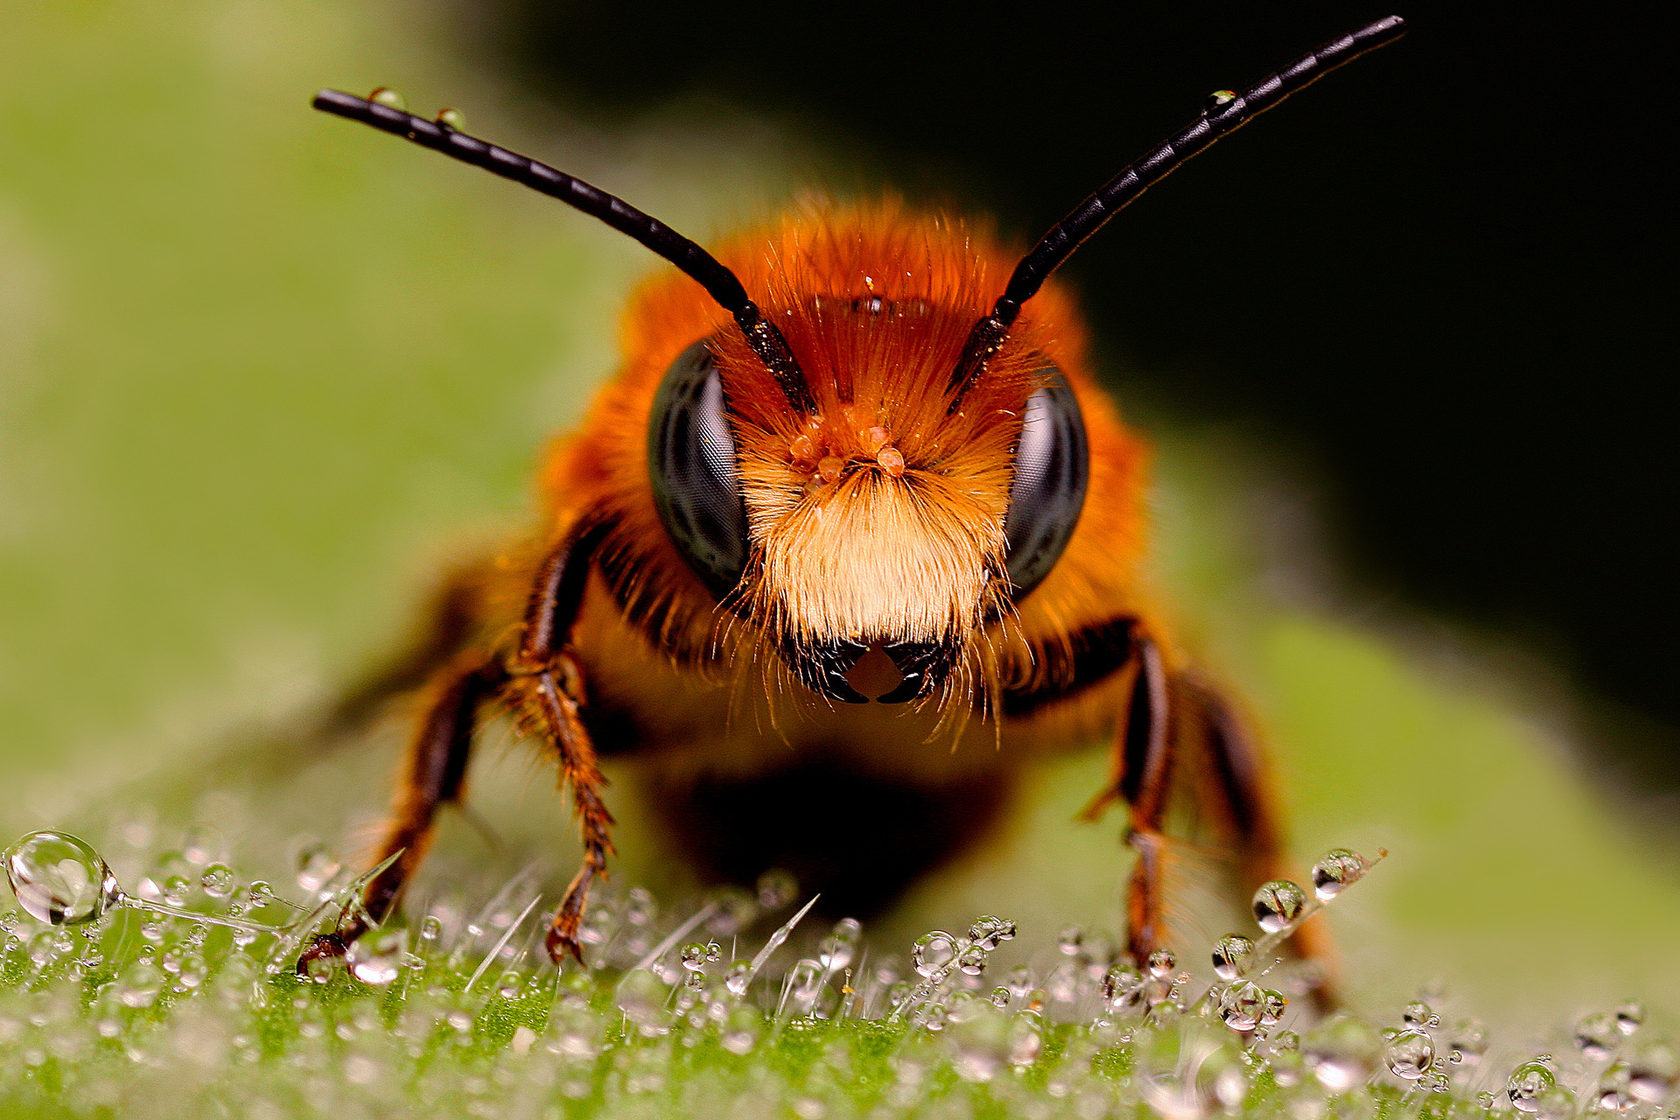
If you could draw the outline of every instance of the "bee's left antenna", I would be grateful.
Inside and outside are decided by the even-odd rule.
[[[314,95],[313,107],[387,132],[551,196],[629,236],[668,261],[702,285],[715,301],[731,313],[756,355],[765,363],[795,410],[808,414],[817,410],[806,381],[781,332],[764,317],[736,275],[702,247],[619,198],[555,168],[460,131],[444,121],[419,117],[392,105],[335,90],[323,90]]]

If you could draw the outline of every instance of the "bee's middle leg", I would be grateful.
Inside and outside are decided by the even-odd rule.
[[[479,708],[507,679],[497,661],[476,655],[461,657],[439,677],[418,732],[411,746],[388,828],[375,864],[391,861],[364,889],[360,910],[348,912],[332,932],[317,937],[298,962],[300,972],[315,958],[342,954],[350,944],[388,916],[408,880],[423,859],[433,834],[436,812],[441,805],[459,800],[463,787]]]

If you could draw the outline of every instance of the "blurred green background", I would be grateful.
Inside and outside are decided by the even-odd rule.
[[[9,13],[0,77],[0,574],[0,831],[59,824],[98,839],[126,814],[185,824],[207,789],[252,789],[233,840],[249,860],[274,860],[295,829],[341,840],[378,812],[394,740],[275,779],[251,744],[363,667],[399,635],[430,574],[464,546],[524,524],[532,465],[544,440],[573,424],[612,362],[617,310],[629,285],[658,265],[641,248],[554,204],[307,109],[316,87],[394,85],[418,112],[457,105],[469,128],[594,180],[701,240],[769,214],[804,186],[856,193],[890,187],[989,213],[1023,239],[1196,109],[1201,89],[1248,80],[1360,18],[1334,8],[1309,30],[1239,21],[1171,32],[1155,26],[1059,36],[1186,72],[1173,82],[1138,64],[1103,75],[1123,112],[1031,78],[1049,52],[975,16],[954,29],[992,35],[992,55],[974,56],[915,16],[885,59],[927,38],[913,82],[859,63],[856,93],[814,98],[787,77],[791,30],[730,15],[704,27],[562,7],[551,21],[515,5],[468,15],[409,2],[345,6],[279,2],[32,6]],[[1541,391],[1497,365],[1442,392],[1411,392],[1400,369],[1435,328],[1383,286],[1420,268],[1419,211],[1369,210],[1372,200],[1443,190],[1435,133],[1406,108],[1438,43],[1425,29],[1317,88],[1155,192],[1068,271],[1100,319],[1099,346],[1128,412],[1160,445],[1160,580],[1190,639],[1253,700],[1277,746],[1302,863],[1336,844],[1394,854],[1336,910],[1352,987],[1369,1000],[1403,998],[1439,978],[1466,1009],[1514,1022],[1639,995],[1676,1009],[1680,903],[1671,801],[1662,800],[1666,712],[1629,692],[1605,707],[1599,645],[1559,622],[1638,582],[1634,568],[1578,569],[1575,585],[1535,583],[1555,614],[1532,614],[1503,589],[1455,625],[1406,603],[1471,598],[1452,570],[1529,562],[1534,538],[1464,538],[1444,508],[1468,494],[1482,533],[1539,516],[1503,469],[1541,457],[1505,442],[1511,400]],[[904,931],[1002,911],[1049,938],[1062,923],[1114,924],[1115,830],[1070,823],[1106,766],[1091,753],[1044,770],[1010,830],[911,901]],[[1361,469],[1339,470],[1335,444],[1362,442],[1345,418],[1334,441],[1272,411],[1328,360],[1361,416],[1507,408],[1464,433],[1416,438],[1413,489],[1437,496],[1438,524],[1359,497]],[[482,782],[506,836],[537,839],[558,874],[573,857],[547,773],[515,756]],[[1622,467],[1629,499],[1648,508],[1620,537],[1542,524],[1552,537],[1651,564],[1672,536],[1671,509],[1649,504],[1672,474]],[[1002,114],[1029,90],[1065,94],[1081,146]],[[452,824],[433,873],[471,873],[483,846]],[[1372,518],[1434,550],[1403,560],[1358,527]],[[1442,270],[1501,255],[1495,242],[1446,239]],[[951,137],[985,136],[1024,179],[1002,176]],[[625,878],[660,860],[629,821]],[[1186,921],[1186,950],[1226,931],[1218,912]],[[1443,331],[1452,347],[1489,345],[1473,315]],[[147,776],[177,796],[149,809],[124,791]],[[816,29],[807,39],[843,53],[858,32]],[[1642,662],[1671,683],[1673,657],[1652,643]],[[1267,310],[1285,323],[1244,341],[1241,325]],[[975,56],[994,72],[1024,66],[1015,84],[977,78]],[[1479,297],[1449,285],[1435,295],[1455,307]],[[807,83],[842,81],[829,55]],[[1652,597],[1638,624],[1674,620]],[[1100,71],[1089,46],[1062,67]],[[1244,167],[1274,144],[1282,168]],[[739,59],[754,48],[780,61],[759,69]],[[1540,345],[1489,323],[1496,342]],[[1203,878],[1213,864],[1192,856],[1182,876]],[[639,27],[626,46],[599,29]],[[1630,430],[1664,413],[1627,410]],[[1610,293],[1582,292],[1590,315]]]

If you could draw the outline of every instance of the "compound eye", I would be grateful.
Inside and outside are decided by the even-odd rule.
[[[746,514],[737,476],[735,443],[715,359],[703,340],[684,351],[667,371],[656,394],[649,425],[649,463],[656,507],[667,534],[693,570],[719,600],[738,584],[747,560]]]
[[[1077,523],[1085,497],[1089,473],[1089,452],[1084,424],[1073,391],[1060,371],[1051,365],[1041,372],[1048,380],[1028,398],[1016,455],[1005,528],[1008,545],[1008,570],[1014,598],[1019,601],[1041,582],[1059,559]]]

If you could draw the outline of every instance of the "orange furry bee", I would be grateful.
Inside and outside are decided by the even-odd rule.
[[[1140,962],[1161,939],[1163,823],[1175,783],[1189,780],[1240,850],[1241,873],[1256,882],[1279,874],[1280,837],[1259,754],[1219,693],[1181,662],[1138,592],[1145,545],[1144,450],[1088,372],[1079,314],[1048,275],[1118,210],[1193,155],[1326,72],[1403,33],[1394,16],[1325,45],[1241,94],[1219,91],[1194,123],[1114,177],[1018,260],[968,226],[890,205],[817,208],[707,251],[616,198],[552,168],[382,102],[323,90],[315,107],[379,128],[551,195],[635,238],[681,270],[644,286],[629,306],[621,366],[578,433],[558,444],[542,470],[543,511],[529,539],[457,577],[439,601],[428,641],[342,707],[357,714],[388,693],[425,680],[427,696],[381,855],[390,862],[367,886],[364,910],[312,944],[304,959],[337,953],[391,910],[427,848],[437,808],[460,797],[475,728],[486,711],[507,711],[554,756],[579,821],[584,858],[548,930],[550,956],[574,955],[590,888],[614,850],[599,757],[634,753],[657,767],[663,812],[707,871],[731,879],[786,865],[842,910],[874,910],[996,815],[1025,757],[1057,745],[1113,737],[1113,778],[1091,808],[1124,801],[1136,860],[1127,887],[1128,949]],[[838,853],[823,806],[879,805],[885,827]]]

